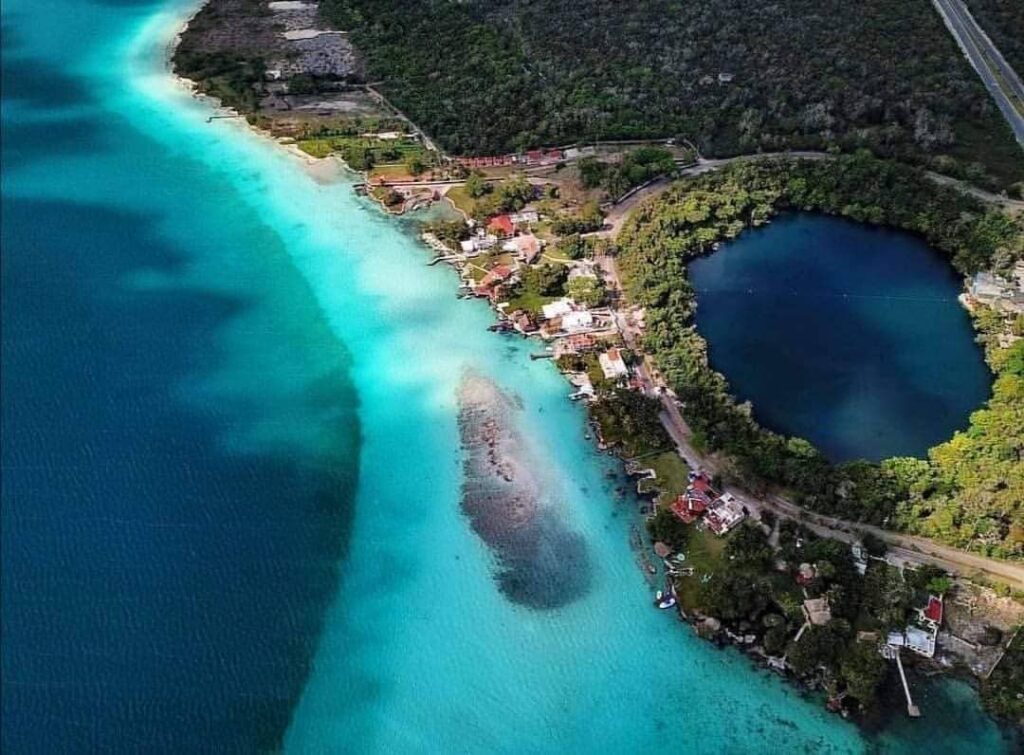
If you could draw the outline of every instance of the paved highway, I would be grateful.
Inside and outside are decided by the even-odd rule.
[[[975,20],[961,0],[932,0],[934,4],[964,53],[986,85],[1015,134],[1017,141],[1024,147],[1024,85],[1019,77]]]

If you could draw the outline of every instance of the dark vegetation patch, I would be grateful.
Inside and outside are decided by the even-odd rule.
[[[975,72],[969,67],[929,0],[868,0],[852,5],[841,0],[782,0],[771,4],[734,0],[640,0],[623,4],[597,0],[540,0],[511,4],[501,0],[403,2],[399,0],[324,0],[323,13],[341,28],[350,29],[372,75],[400,108],[453,153],[495,153],[539,144],[681,136],[694,140],[705,154],[718,156],[761,150],[869,147],[875,154],[937,166],[945,171],[1006,186],[1024,177],[1024,158]]]

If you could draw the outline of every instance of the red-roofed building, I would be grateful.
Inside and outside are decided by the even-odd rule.
[[[481,280],[478,286],[486,287],[490,287],[497,283],[504,281],[510,277],[512,273],[511,268],[507,265],[499,264],[492,267]]]
[[[929,597],[928,605],[923,612],[925,618],[938,624],[941,624],[943,613],[943,604],[942,599],[933,595]]]
[[[712,491],[710,480],[705,475],[701,474],[694,477],[690,484],[691,488],[703,493],[708,493]]]
[[[500,237],[511,237],[514,232],[514,225],[511,219],[507,214],[493,216],[488,222],[488,231]]]
[[[494,156],[463,157],[457,158],[458,162],[467,168],[473,169],[478,168],[499,167],[513,164],[515,158],[511,155],[496,155]]]
[[[678,496],[671,506],[673,513],[682,521],[687,524],[691,524],[707,511],[707,502],[702,495],[696,495],[688,492],[688,493]]]
[[[527,164],[533,164],[540,163],[544,156],[544,150],[536,149],[527,151],[525,156]]]

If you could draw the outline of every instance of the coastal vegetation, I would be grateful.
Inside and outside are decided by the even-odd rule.
[[[833,699],[844,699],[845,708],[868,714],[878,703],[878,689],[887,676],[887,664],[878,650],[889,631],[901,631],[915,616],[915,607],[927,602],[932,570],[902,572],[881,560],[857,563],[848,545],[818,536],[789,519],[778,523],[778,547],[768,544],[774,521],[747,521],[723,539],[704,529],[685,527],[677,532],[678,518],[661,508],[650,521],[651,536],[686,554],[683,563],[691,572],[675,579],[677,594],[684,611],[696,624],[697,632],[711,637],[723,629],[756,654],[781,660],[794,676],[810,686],[824,690]],[[804,602],[821,600],[828,612],[812,621]]]
[[[1024,671],[1024,634],[1018,629],[1004,656],[999,664],[981,686],[981,698],[986,707],[995,714],[1020,726],[1024,726]]]
[[[840,0],[794,0],[754,5],[733,0],[648,0],[616,4],[592,1],[540,0],[512,5],[496,0],[408,3],[397,0],[324,0],[321,12],[340,28],[348,29],[372,76],[391,100],[452,153],[503,153],[541,144],[685,136],[706,155],[835,147],[847,152],[866,147],[878,155],[915,162],[1003,187],[1024,177],[1024,159],[1004,121],[928,1],[866,0],[856,11],[857,23],[850,24],[850,9]]]
[[[630,302],[646,309],[644,347],[685,407],[688,422],[711,451],[723,451],[732,461],[731,475],[756,492],[783,487],[802,505],[820,512],[922,534],[946,543],[1000,557],[1021,558],[1024,550],[1024,340],[1007,344],[999,335],[1007,326],[1005,320],[980,308],[976,323],[986,342],[988,361],[996,376],[991,399],[971,417],[970,428],[930,451],[928,459],[894,458],[876,464],[860,461],[834,466],[807,441],[781,436],[758,425],[754,414],[731,397],[726,379],[708,366],[707,345],[694,326],[695,296],[685,274],[686,262],[783,210],[802,210],[823,212],[920,233],[962,273],[1008,268],[1024,256],[1023,223],[961,192],[935,184],[916,169],[860,153],[831,160],[750,161],[679,183],[657,200],[638,207],[618,238],[619,266]]]
[[[642,147],[626,153],[621,160],[615,163],[600,160],[596,157],[586,157],[579,161],[578,168],[582,186],[587,189],[600,187],[610,199],[614,200],[627,193],[630,189],[643,184],[658,176],[672,173],[676,168],[675,158],[667,149],[656,147]]]

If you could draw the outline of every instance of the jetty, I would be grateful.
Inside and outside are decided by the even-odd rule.
[[[895,659],[905,694],[907,703],[907,712],[909,717],[916,718],[922,716],[919,707],[913,702],[908,683],[901,660],[900,650],[897,646],[895,649]]]

